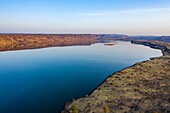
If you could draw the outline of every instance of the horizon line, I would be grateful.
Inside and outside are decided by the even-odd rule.
[[[0,34],[21,34],[26,35],[26,34],[30,35],[28,34],[33,35],[64,35],[62,34],[66,35],[70,35],[68,34],[73,35],[119,35],[134,36],[161,36],[159,37],[164,36],[170,36],[170,35],[162,35],[164,34],[160,35],[147,35],[143,34],[135,35],[131,35],[120,33],[68,33],[70,32],[66,33],[49,33],[37,32],[33,33],[35,32],[26,32],[28,33],[24,32],[0,32]]]

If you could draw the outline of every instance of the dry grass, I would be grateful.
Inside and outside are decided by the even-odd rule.
[[[102,113],[102,112],[121,113],[127,112],[128,113],[142,113],[140,112],[157,113],[155,112],[162,113],[162,112],[169,113],[170,111],[170,58],[169,54],[158,58],[155,58],[151,60],[138,63],[133,66],[123,70],[115,73],[106,79],[104,83],[101,85],[95,90],[94,90],[92,94],[86,97],[82,98],[80,98],[72,102],[65,107],[65,111],[61,112],[65,113],[70,110],[71,106],[74,105],[78,106],[79,110],[80,113]]]

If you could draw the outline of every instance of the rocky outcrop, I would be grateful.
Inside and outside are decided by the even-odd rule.
[[[117,72],[111,75],[100,85],[90,94],[88,96],[77,99],[65,105],[65,109],[61,112],[64,113],[144,113],[142,112],[149,113],[169,113],[170,111],[170,59],[169,50],[170,46],[169,43],[156,42],[140,41],[132,41],[132,43],[139,44],[141,44],[149,46],[153,48],[160,49],[164,52],[164,56],[156,58],[153,58],[150,60],[138,63],[132,66]]]

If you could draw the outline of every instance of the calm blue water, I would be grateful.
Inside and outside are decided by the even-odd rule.
[[[118,44],[113,46],[104,46],[104,44],[94,44],[90,46],[83,46],[61,47],[57,47],[41,49],[15,51],[3,52],[0,53],[0,113],[55,113],[59,112],[67,101],[71,101],[73,98],[77,98],[85,95],[89,93],[109,75],[116,71],[117,71],[133,64],[140,61],[147,60],[151,57],[160,56],[162,55],[161,51],[153,49],[140,45],[135,45],[128,42],[115,42]]]

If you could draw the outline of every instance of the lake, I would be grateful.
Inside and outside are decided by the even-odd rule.
[[[102,43],[98,43],[88,46],[79,46],[57,47],[45,48],[41,49],[23,50],[14,51],[0,52],[0,113],[57,113],[61,111],[66,102],[70,101],[74,98],[76,98],[84,96],[91,92],[98,85],[105,79],[114,72],[120,70],[124,68],[132,65],[137,62],[148,60],[152,57],[157,57],[162,55],[162,51],[154,49],[141,45],[136,45],[129,42],[124,42],[118,41],[113,43],[117,44],[112,46],[107,46]]]

